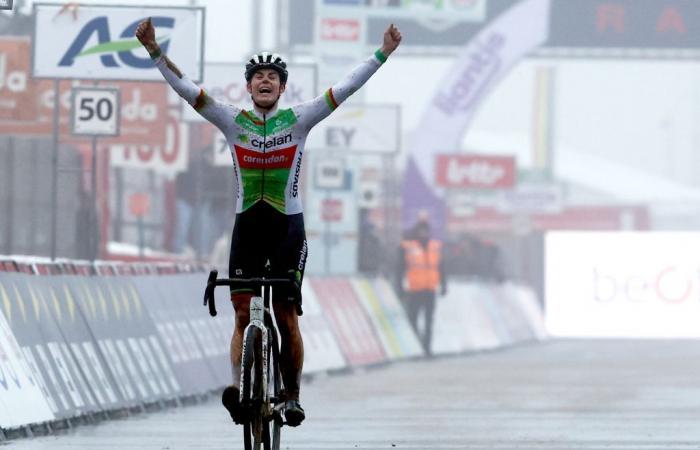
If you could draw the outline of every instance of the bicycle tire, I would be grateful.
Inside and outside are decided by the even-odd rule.
[[[243,429],[245,450],[259,450],[262,443],[263,420],[261,407],[263,395],[262,388],[262,366],[261,362],[262,338],[261,329],[252,326],[245,335],[242,357],[241,374],[241,380],[242,404],[246,411],[246,416]]]
[[[277,402],[283,401],[282,396],[281,371],[279,365],[279,350],[278,337],[276,329],[269,329],[269,344],[270,348],[268,353],[272,362],[268,365],[271,376],[267,379],[270,380],[271,398],[275,398]],[[281,419],[272,418],[271,450],[279,450],[281,445]]]

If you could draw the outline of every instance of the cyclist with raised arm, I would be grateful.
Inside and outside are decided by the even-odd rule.
[[[287,277],[290,271],[294,273],[297,286],[285,292],[275,291],[273,307],[281,338],[280,364],[286,396],[284,416],[288,425],[297,426],[305,419],[305,413],[298,401],[303,361],[303,344],[297,319],[301,312],[300,289],[308,252],[299,189],[300,170],[305,142],[310,129],[327,116],[371,77],[401,42],[401,33],[392,23],[384,33],[382,47],[352,71],[341,81],[314,99],[287,109],[278,109],[278,101],[285,88],[288,75],[285,63],[278,54],[263,52],[252,56],[246,64],[245,77],[254,107],[248,111],[215,100],[183,74],[161,50],[155,39],[154,28],[149,17],[138,26],[136,34],[171,87],[204,117],[223,132],[231,150],[238,189],[236,219],[232,237],[229,270],[230,277]],[[254,293],[249,291],[231,291],[231,297],[235,311],[235,329],[231,344],[233,384],[224,390],[222,401],[235,423],[243,423],[238,388],[240,381],[243,331],[249,322],[249,303]]]

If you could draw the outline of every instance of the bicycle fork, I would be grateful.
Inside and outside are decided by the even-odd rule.
[[[260,329],[261,339],[260,359],[258,359],[256,349],[246,349],[246,339],[243,340],[242,354],[246,354],[247,350],[256,352],[256,364],[262,363],[262,380],[258,380],[262,383],[262,390],[264,398],[260,399],[262,405],[269,406],[268,375],[268,337],[267,328],[264,323],[265,311],[264,298],[255,296],[251,298],[250,305],[250,321],[244,331],[244,336],[248,335],[252,328],[256,328]],[[240,403],[244,402],[243,391],[241,388],[239,400]],[[241,376],[245,378],[245,371],[242,371]],[[242,378],[241,381],[241,386],[245,385]],[[251,377],[254,371],[251,371]]]

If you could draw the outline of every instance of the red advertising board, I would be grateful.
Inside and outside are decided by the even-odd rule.
[[[354,42],[359,40],[361,25],[359,20],[355,19],[335,18],[323,18],[321,21],[321,39],[325,41],[333,41]]]
[[[630,205],[628,206],[573,206],[562,209],[559,213],[516,215],[504,213],[492,208],[476,208],[470,215],[460,216],[449,212],[447,220],[447,228],[449,232],[454,233],[489,231],[490,232],[512,232],[516,229],[521,228],[543,231],[554,230],[594,230],[598,231],[617,230],[647,230],[649,226],[649,210],[644,206]]]
[[[467,154],[443,154],[437,156],[435,178],[438,185],[443,187],[454,188],[501,189],[514,187],[516,180],[516,162],[513,156],[498,156]]]
[[[353,366],[370,364],[382,362],[386,359],[386,355],[371,322],[359,300],[349,279],[336,277],[314,278],[309,280],[312,287],[334,334],[342,352],[349,364]]]
[[[321,211],[322,221],[327,222],[341,222],[343,218],[343,202],[339,199],[323,199],[321,205]]]
[[[29,38],[13,37],[0,38],[0,134],[8,134],[20,127],[36,122],[39,110],[39,90],[41,83],[33,80],[30,76],[30,42]],[[44,86],[51,83],[43,82]]]
[[[17,135],[50,135],[53,130],[53,120],[55,91],[53,82],[49,80],[34,80],[31,76],[31,42],[28,38],[4,37],[0,39],[0,134]],[[121,136],[103,141],[108,143],[141,144],[162,144],[166,137],[166,120],[168,116],[167,85],[163,83],[110,82],[102,84],[117,87],[121,90]],[[60,141],[83,140],[72,135],[70,127],[71,89],[75,86],[94,86],[93,82],[85,82],[64,80],[59,83]]]

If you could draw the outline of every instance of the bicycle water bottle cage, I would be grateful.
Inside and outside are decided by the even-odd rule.
[[[252,297],[250,305],[250,321],[253,322],[255,321],[264,322],[264,302],[262,297]]]

